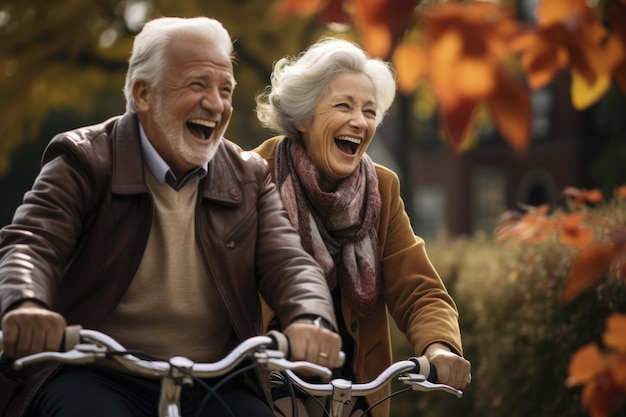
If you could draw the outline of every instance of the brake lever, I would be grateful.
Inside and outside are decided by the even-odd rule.
[[[80,364],[85,364],[94,362],[96,359],[105,357],[108,350],[104,347],[88,344],[78,344],[71,350],[64,352],[43,352],[31,355],[21,358],[15,360],[13,365],[16,370],[20,370],[26,366],[51,360],[65,363]]]
[[[427,381],[424,375],[412,373],[406,373],[398,377],[398,381],[403,384],[408,385],[415,391],[421,391],[423,392],[440,390],[448,393],[460,398],[463,396],[463,392],[452,387],[444,384],[433,383],[429,381]]]
[[[261,352],[254,352],[253,355],[257,363],[263,364],[265,368],[271,371],[275,371],[292,370],[290,371],[305,370],[310,371],[321,377],[329,379],[332,377],[332,371],[325,367],[305,361],[292,361],[285,359],[285,356],[282,352],[274,350],[266,350]]]

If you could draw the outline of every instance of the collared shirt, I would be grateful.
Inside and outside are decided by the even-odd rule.
[[[147,165],[157,180],[162,184],[167,184],[177,191],[192,182],[202,179],[207,173],[208,162],[190,172],[179,182],[169,166],[159,154],[147,137],[141,123],[139,124],[142,152]]]

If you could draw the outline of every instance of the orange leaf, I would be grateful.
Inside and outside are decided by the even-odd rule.
[[[567,66],[569,60],[567,50],[564,46],[564,40],[568,35],[564,27],[556,25],[546,27],[542,27],[532,32],[526,32],[515,39],[512,44],[512,48],[520,53],[521,57],[521,63],[527,76],[530,87],[535,90],[542,88],[551,82],[554,78],[555,74]]]
[[[623,186],[619,186],[616,191],[617,195],[622,198],[626,198],[626,185],[621,185]]]
[[[499,130],[505,139],[517,153],[524,154],[527,150],[529,145],[531,118],[531,106],[530,99],[527,92],[522,89],[520,85],[500,72],[496,72],[496,86],[493,91],[487,98],[487,104],[492,115]]]
[[[596,86],[596,79],[601,76],[609,76],[624,58],[624,46],[618,38],[610,34],[607,29],[599,19],[590,19],[582,22],[576,31],[571,31],[571,36],[567,45],[572,69],[579,76],[585,79],[588,86]]]
[[[589,243],[593,240],[593,232],[590,228],[581,226],[582,221],[584,220],[587,214],[586,212],[578,212],[571,214],[564,214],[561,216],[562,228],[559,237],[561,243],[571,246],[582,246]]]
[[[626,353],[626,315],[614,313],[606,319],[606,329],[603,335],[603,342],[608,347],[622,353]]]
[[[561,192],[560,197],[566,199],[571,199],[574,203],[579,204],[595,204],[601,202],[603,198],[603,195],[601,191],[597,189],[581,189],[574,187],[565,187]]]
[[[522,216],[515,216],[503,222],[496,230],[496,241],[503,241],[509,239],[513,239],[519,242],[525,241],[539,243],[549,236],[554,229],[554,222],[547,215],[549,209],[549,205],[543,205],[536,207],[530,207],[528,212]]]
[[[561,294],[561,301],[565,303],[571,302],[575,298],[581,293],[594,285],[601,278],[606,275],[611,265],[616,259],[616,257],[619,252],[619,245],[612,243],[594,243],[582,249],[574,256],[566,282]]]
[[[585,386],[583,393],[583,404],[587,409],[592,417],[610,417],[625,399],[623,390],[618,387],[607,377],[603,375],[599,382],[593,382]]]
[[[474,100],[464,100],[455,106],[441,107],[442,119],[442,123],[451,146],[455,150],[460,150],[464,146],[466,141],[470,139],[469,132],[469,127],[478,107],[478,103]]]
[[[398,77],[398,87],[401,93],[408,94],[415,90],[419,83],[423,80],[427,70],[427,59],[421,46],[416,42],[407,42],[400,43],[396,49],[392,57],[392,61]]]
[[[624,393],[626,393],[626,355],[623,351],[619,356],[614,357],[612,361],[608,370],[611,375],[613,380],[615,384],[622,393],[622,401],[626,399]]]
[[[395,42],[404,32],[409,23],[413,18],[414,11],[420,2],[419,0],[360,0],[349,2],[345,0],[344,4],[349,4],[348,10],[351,16],[365,50],[373,57],[386,58],[390,53]]]
[[[597,189],[583,189],[582,193],[583,195],[584,200],[588,203],[596,204],[597,203],[601,202],[603,199],[603,195],[601,191]]]
[[[598,347],[593,344],[587,344],[574,353],[571,358],[568,368],[568,378],[565,384],[570,387],[585,384],[596,374],[602,370],[604,366],[604,360]]]
[[[536,12],[537,19],[540,26],[547,26],[557,23],[572,22],[572,20],[580,19],[583,15],[588,15],[593,11],[587,5],[587,0],[540,0]]]

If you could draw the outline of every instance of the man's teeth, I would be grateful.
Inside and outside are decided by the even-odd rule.
[[[341,137],[336,137],[337,140],[347,141],[359,145],[361,144],[361,140],[356,138],[345,136],[339,136]]]
[[[216,122],[202,119],[191,119],[187,122],[210,128],[215,128],[217,124]]]

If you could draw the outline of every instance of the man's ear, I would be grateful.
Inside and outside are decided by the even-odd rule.
[[[149,110],[151,101],[150,98],[152,91],[151,85],[145,81],[141,80],[136,80],[132,87],[132,92],[138,111],[145,111]]]

